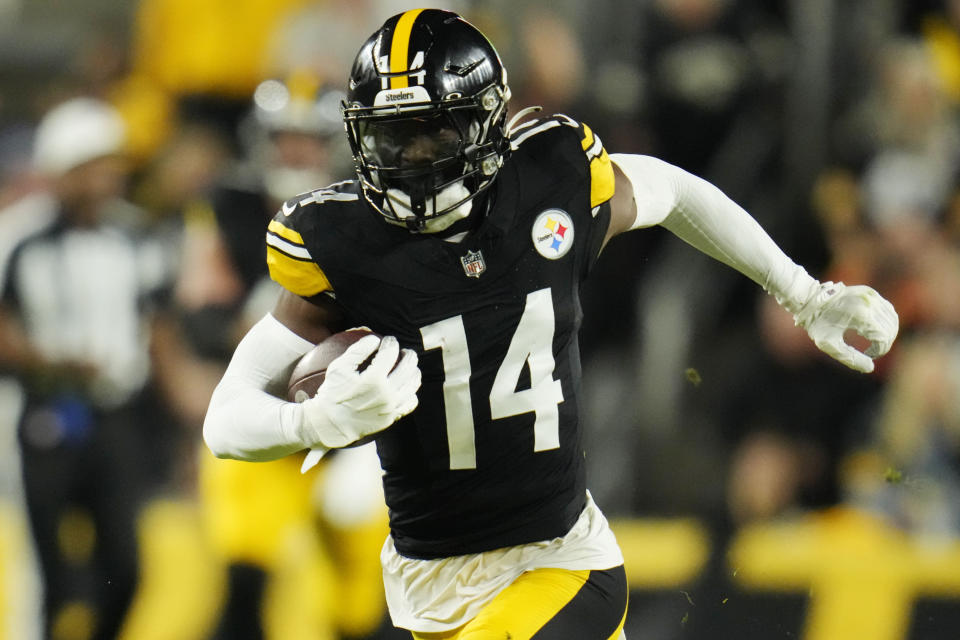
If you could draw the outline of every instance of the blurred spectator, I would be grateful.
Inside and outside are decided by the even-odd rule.
[[[927,536],[947,537],[960,535],[960,402],[960,342],[954,333],[931,332],[911,337],[901,345],[899,362],[891,380],[877,423],[875,447],[880,461],[886,468],[874,469],[872,483],[861,477],[856,480],[856,492],[851,496],[855,504],[872,509],[909,531]]]
[[[864,178],[869,216],[880,227],[892,225],[905,215],[933,220],[944,205],[956,172],[960,134],[955,111],[936,73],[929,51],[915,41],[901,41],[889,45],[884,53],[876,103],[867,104],[873,110],[867,124],[877,147],[865,170]]]
[[[640,113],[653,143],[653,154],[699,175],[710,176],[716,155],[730,143],[742,145],[749,129],[769,127],[769,109],[779,107],[777,92],[770,92],[785,78],[787,46],[784,30],[772,8],[764,8],[755,3],[739,3],[726,0],[657,0],[648,3],[639,25],[637,61],[645,77]],[[756,149],[740,147],[751,158]],[[723,157],[735,159],[737,155],[729,153]]]
[[[960,3],[949,1],[920,20],[921,39],[892,40],[885,50],[873,97],[860,108],[861,136],[873,144],[858,185],[861,219],[855,234],[857,241],[843,243],[847,251],[837,251],[831,270],[841,278],[856,270],[889,292],[901,316],[901,341],[886,369],[889,379],[867,442],[849,458],[847,487],[851,503],[880,514],[904,529],[925,535],[956,535],[960,530],[960,515],[954,505],[960,492],[960,456],[957,441],[957,330],[960,325],[960,248],[956,241],[956,203],[960,134],[956,95],[958,52],[957,16]]]
[[[387,531],[377,459],[371,451],[350,450],[307,474],[300,474],[300,460],[293,457],[257,465],[215,459],[204,446],[199,454],[199,493],[207,535],[214,550],[228,566],[225,599],[213,637],[224,640],[286,637],[295,628],[308,635],[363,638],[379,629],[386,613],[377,554]],[[183,257],[175,299],[187,345],[171,368],[180,373],[173,390],[177,410],[198,435],[211,393],[242,334],[272,308],[279,290],[267,274],[265,235],[267,224],[284,202],[298,194],[318,190],[351,173],[339,111],[343,93],[321,86],[316,76],[302,69],[281,80],[269,79],[259,84],[239,134],[246,157],[232,164],[212,187],[206,198],[187,204]],[[300,582],[306,594],[299,611],[278,610],[275,594],[285,575],[293,573],[319,581],[319,589]],[[333,573],[310,577],[320,557]],[[277,618],[286,619],[286,627],[276,625]]]
[[[547,114],[573,112],[582,100],[587,80],[587,60],[583,42],[577,27],[588,8],[582,3],[563,1],[548,2],[539,0],[518,5],[504,0],[491,0],[478,4],[467,16],[493,41],[498,43],[498,50],[510,75],[510,83],[513,94],[511,107],[514,111],[530,106],[542,106]],[[592,9],[598,12],[604,9],[597,7]]]
[[[227,5],[209,0],[144,0],[138,3],[132,29],[132,59],[130,73],[112,90],[111,97],[130,125],[130,150],[137,159],[149,159],[182,124],[198,124],[217,132],[233,145],[237,123],[246,111],[248,97],[265,74],[266,53],[278,22],[289,10],[305,5],[309,0],[245,0]]]
[[[957,159],[955,144],[950,143],[957,138],[957,126],[952,117],[954,106],[935,67],[935,58],[919,39],[898,36],[881,41],[870,66],[862,70],[867,80],[864,94],[836,119],[835,128],[837,136],[835,155],[840,162],[859,171],[875,156],[886,149],[895,149],[936,163],[934,175],[925,179],[923,184],[943,188],[944,172],[951,172]],[[942,193],[928,188],[922,195],[928,199]],[[906,190],[905,195],[918,194],[916,187]],[[910,186],[898,181],[897,186]],[[903,200],[897,199],[894,204],[900,204]]]
[[[270,37],[263,63],[266,77],[284,77],[295,71],[312,74],[321,84],[345,91],[349,72],[360,45],[388,16],[425,5],[414,0],[312,0],[290,8],[278,22]],[[465,0],[454,0],[443,3],[450,9],[464,8]]]
[[[921,4],[914,10],[924,13],[919,19],[919,31],[933,58],[937,74],[949,99],[955,104],[960,104],[960,3],[956,0],[942,0],[934,10]]]
[[[729,397],[723,413],[724,425],[734,445],[728,473],[727,504],[732,521],[737,525],[784,516],[792,511],[828,508],[840,503],[839,465],[847,451],[867,440],[871,421],[879,401],[882,382],[875,377],[855,376],[825,360],[789,316],[763,299],[757,307],[763,348],[762,355],[743,379],[751,382]],[[753,386],[756,380],[764,380],[762,397],[756,397]]]
[[[937,73],[929,50],[916,40],[902,39],[888,42],[874,78],[874,88],[854,112],[843,119],[841,129],[850,147],[864,152],[860,162],[851,162],[850,167],[863,169],[840,178],[841,172],[825,173],[820,181],[821,203],[820,218],[834,243],[830,278],[839,279],[860,277],[887,291],[900,313],[902,331],[921,326],[957,326],[958,310],[954,301],[960,284],[955,276],[958,256],[950,240],[952,198],[958,176],[960,130],[956,105],[951,102]],[[842,204],[844,190],[851,205]]]
[[[253,104],[239,134],[247,155],[230,166],[204,197],[186,204],[185,252],[175,298],[188,324],[187,334],[199,356],[227,360],[241,334],[271,307],[276,289],[268,277],[264,239],[267,224],[284,201],[298,194],[323,187],[349,174],[338,110],[343,93],[321,87],[312,75],[297,73],[284,82],[273,79],[262,82],[254,93]],[[195,417],[201,419],[206,408],[206,403]]]
[[[128,224],[139,213],[123,199],[127,169],[122,155],[125,128],[117,113],[104,103],[89,98],[75,98],[51,109],[37,128],[34,152],[35,167],[49,180],[49,199],[21,202],[19,206],[35,206],[39,216],[52,204],[54,214],[46,227],[18,243],[6,270],[0,314],[0,365],[19,376],[27,399],[19,430],[27,505],[45,584],[46,637],[114,637],[130,602],[137,579],[137,549],[134,524],[145,490],[162,464],[162,448],[155,447],[163,421],[146,387],[150,374],[148,322],[151,297],[162,288],[168,270],[162,254],[144,237],[132,237]],[[124,227],[110,220],[125,220]]]

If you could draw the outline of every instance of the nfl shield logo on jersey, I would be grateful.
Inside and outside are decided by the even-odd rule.
[[[486,269],[485,261],[480,250],[475,251],[468,251],[466,255],[460,258],[463,266],[465,274],[469,277],[478,278]]]

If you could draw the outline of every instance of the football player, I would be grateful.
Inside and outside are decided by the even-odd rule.
[[[212,398],[204,429],[207,445],[219,456],[249,460],[272,459],[312,447],[314,456],[376,433],[391,531],[380,556],[392,622],[421,638],[607,639],[621,637],[628,596],[622,555],[602,513],[586,491],[580,416],[579,289],[607,242],[618,233],[658,224],[757,282],[795,316],[821,349],[854,369],[869,372],[897,335],[898,321],[894,308],[871,288],[816,281],[777,247],[752,217],[712,185],[660,160],[640,155],[609,155],[591,128],[562,114],[512,125],[505,119],[511,90],[496,50],[478,30],[453,13],[423,8],[392,16],[361,48],[351,72],[343,114],[358,177],[287,201],[270,224],[266,242],[271,276],[286,289],[274,309],[245,335]],[[383,337],[366,336],[333,362],[315,396],[298,405],[270,395],[299,357],[332,332],[362,323]],[[872,341],[864,354],[842,341],[849,328]],[[357,366],[373,353],[372,362],[360,372]]]

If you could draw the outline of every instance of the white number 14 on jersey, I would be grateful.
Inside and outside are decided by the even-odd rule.
[[[546,288],[527,294],[523,313],[493,383],[489,398],[492,419],[499,419],[531,412],[535,412],[534,435],[534,452],[559,448],[559,418],[558,405],[564,400],[560,381],[553,378],[555,363],[552,350],[555,323],[551,290]],[[441,349],[444,372],[443,393],[451,469],[476,469],[475,431],[470,390],[471,365],[462,314],[421,328],[424,350]],[[525,362],[529,366],[530,384],[528,389],[516,390]]]

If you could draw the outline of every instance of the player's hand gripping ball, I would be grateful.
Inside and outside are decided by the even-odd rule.
[[[400,348],[396,338],[389,336],[382,338],[364,327],[333,334],[304,355],[295,366],[288,383],[287,399],[303,404],[303,419],[299,436],[306,446],[322,445],[328,448],[356,446],[374,439],[378,433],[417,407],[416,392],[421,383],[415,351]]]
[[[287,399],[292,402],[301,402],[315,395],[319,387],[325,379],[328,366],[358,340],[368,335],[378,335],[366,328],[355,328],[333,334],[318,344],[312,349],[302,356],[293,369],[288,382]],[[357,369],[361,371],[368,365],[371,358],[367,358]]]

